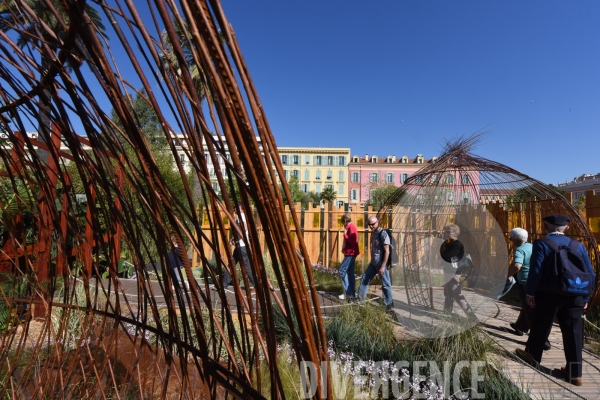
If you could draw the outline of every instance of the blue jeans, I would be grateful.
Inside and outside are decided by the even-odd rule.
[[[339,273],[344,291],[347,296],[351,297],[355,297],[355,271],[354,273],[356,256],[352,255],[347,255],[349,256],[345,256],[339,268]]]
[[[359,289],[358,295],[359,299],[364,300],[366,297],[366,295],[370,281],[379,273],[379,267],[375,267],[373,264],[369,264],[368,268],[367,268],[362,277],[361,283]],[[393,304],[392,294],[391,283],[389,271],[386,267],[384,274],[380,276],[382,283],[382,290],[384,302],[385,306]]]

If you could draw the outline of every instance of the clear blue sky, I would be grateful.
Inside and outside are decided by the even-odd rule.
[[[503,163],[546,183],[564,182],[582,174],[600,172],[598,129],[600,125],[600,1],[508,0],[377,0],[370,2],[350,0],[255,0],[220,0],[235,32],[279,146],[350,147],[353,155],[397,156],[422,154],[428,158],[439,154],[445,140],[483,130],[491,132],[475,151],[478,155]],[[106,22],[111,46],[119,59],[118,38]],[[152,25],[145,0],[134,0],[145,19]],[[127,62],[118,66],[127,75],[133,72]],[[109,111],[110,105],[106,99],[98,99]],[[142,86],[134,76],[132,84]],[[98,88],[98,97],[105,97]]]
[[[600,1],[456,1],[379,0],[371,2],[348,0],[307,0],[300,2],[265,0],[256,1],[222,0],[224,9],[234,29],[278,144],[284,146],[350,147],[352,154],[414,156],[418,153],[430,157],[438,154],[445,139],[482,130],[491,132],[476,150],[476,154],[508,165],[546,183],[564,182],[582,174],[600,172],[598,153],[600,116]]]

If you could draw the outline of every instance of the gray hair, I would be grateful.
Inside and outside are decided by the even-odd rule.
[[[568,225],[560,226],[554,225],[544,221],[545,226],[546,224],[547,229],[553,232],[559,231],[557,232],[563,232],[566,230],[567,226]]]
[[[449,234],[454,237],[458,237],[460,234],[460,229],[458,225],[452,224],[444,227],[444,231],[448,231]]]
[[[515,238],[523,242],[526,242],[528,238],[528,233],[525,229],[518,227],[513,229],[509,232],[509,237]]]

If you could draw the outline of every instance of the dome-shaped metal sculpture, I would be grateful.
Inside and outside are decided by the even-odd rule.
[[[517,226],[528,230],[530,242],[545,236],[542,220],[543,216],[556,213],[567,215],[572,220],[567,235],[580,241],[587,247],[593,266],[598,258],[598,247],[589,227],[569,201],[551,187],[502,164],[473,155],[471,151],[483,134],[477,134],[465,139],[461,138],[448,142],[438,160],[414,174],[386,203],[381,217],[393,230],[396,240],[400,268],[393,270],[394,302],[402,323],[427,337],[455,334],[498,312],[495,302],[504,287],[511,254],[509,247],[508,232]],[[444,238],[450,230],[455,230],[464,250],[452,260],[444,260]],[[464,270],[453,286],[449,281],[455,277],[457,263],[463,256],[472,258],[474,268]],[[454,298],[460,307],[452,306]],[[598,299],[595,291],[592,301]]]

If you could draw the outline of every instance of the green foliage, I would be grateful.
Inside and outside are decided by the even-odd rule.
[[[336,192],[330,187],[326,187],[320,194],[320,198],[323,202],[332,204],[336,199],[337,197],[337,192]]]
[[[557,192],[563,196],[565,196],[566,193],[567,192],[559,188],[552,184],[547,185],[553,189],[553,190]]]
[[[202,100],[210,94],[210,90],[204,73],[201,67],[196,62],[194,55],[196,51],[194,43],[187,39],[192,36],[186,21],[182,25],[179,21],[174,19],[172,22],[175,27],[175,32],[177,40],[183,51],[183,56],[194,85],[195,92]],[[162,31],[161,37],[165,45],[165,52],[160,55],[162,63],[170,74],[172,80],[176,81],[182,79],[182,69],[173,48],[171,39],[166,31]],[[179,83],[179,87],[183,90],[190,99],[191,97],[186,85]]]
[[[156,164],[160,173],[174,197],[180,199],[185,208],[189,208],[185,183],[191,187],[193,183],[193,177],[191,173],[183,178],[175,167],[174,157],[170,149],[156,113],[144,97],[145,93],[143,90],[130,101],[131,111],[139,128],[148,136],[148,142]],[[158,232],[154,231],[155,224],[151,221],[152,217],[148,211],[147,206],[142,200],[149,189],[148,184],[143,184],[139,187],[134,187],[125,183],[124,189],[126,198],[135,215],[129,217],[139,221],[140,233],[139,242],[146,244],[139,249],[147,261],[158,259],[158,251],[155,238],[158,236]],[[81,176],[75,163],[69,163],[66,167],[66,172],[70,173],[73,192],[77,194],[85,193],[85,184],[89,179],[85,176]],[[130,146],[123,140],[123,146],[125,150],[125,157],[131,161],[134,169],[140,170],[141,166],[136,150]],[[110,114],[114,117],[114,122],[122,131],[124,127],[113,109]],[[129,250],[126,243],[122,241],[124,256],[128,258]],[[108,223],[103,223],[97,229],[104,232],[109,228]],[[87,205],[81,204],[79,214],[84,217]],[[97,193],[98,197],[102,195],[114,198],[115,192],[108,193]],[[99,215],[100,221],[110,221],[109,216],[103,217]],[[98,256],[103,257],[102,249],[96,249]],[[185,223],[185,216],[182,212],[179,217]],[[94,211],[99,214],[103,210],[99,208]],[[75,222],[71,220],[71,226],[75,226]],[[112,164],[116,166],[116,160]]]
[[[0,273],[0,335],[2,335],[12,328],[16,320],[20,318],[21,314],[25,312],[26,308],[26,304],[18,303],[14,303],[9,300],[12,298],[25,298],[29,288],[29,281],[24,277],[19,277],[13,274]]]
[[[23,216],[22,221],[24,225],[26,237],[26,241],[29,245],[35,241],[35,236],[36,224],[32,214],[37,210],[36,200],[38,196],[38,188],[30,185],[22,179],[16,178],[13,183],[9,178],[0,178],[0,236],[4,235],[7,225],[17,216]]]
[[[295,204],[299,202],[301,203],[301,207],[307,210],[310,204],[314,206],[320,202],[321,198],[318,194],[313,191],[306,193],[302,192],[299,182],[299,180],[297,176],[292,175],[288,182],[288,186],[291,194],[293,203]],[[279,188],[281,193],[284,200],[284,204],[288,204],[282,185],[280,183]]]
[[[336,351],[342,351],[352,356],[354,360],[391,361],[408,361],[412,366],[415,361],[435,361],[440,369],[445,361],[449,361],[451,372],[459,361],[484,361],[488,363],[480,372],[484,373],[483,381],[477,391],[485,393],[487,399],[529,399],[527,395],[508,380],[499,370],[499,366],[494,365],[494,354],[500,351],[492,340],[484,334],[478,325],[473,328],[451,337],[405,341],[398,340],[395,336],[393,325],[382,307],[367,304],[341,307],[338,314],[326,322],[326,332],[328,341],[333,341]],[[471,370],[468,366],[462,370],[460,382],[463,389],[471,387]]]
[[[580,212],[582,212],[586,210],[586,196],[581,196],[575,200],[574,205]]]
[[[365,203],[365,207],[371,206],[375,210],[379,210],[385,203],[398,189],[397,187],[392,184],[387,184],[378,187],[372,190],[368,201]]]
[[[156,149],[165,149],[167,146],[167,141],[161,124],[157,114],[147,99],[147,92],[143,89],[133,98],[129,97],[127,104],[128,104],[129,112],[133,114],[137,127],[145,133],[151,146]],[[124,127],[117,114],[114,108],[111,112],[111,118],[122,132],[124,131]]]
[[[393,360],[399,349],[399,344],[395,339],[393,326],[389,321],[389,317],[382,307],[368,304],[362,305],[350,305],[339,309],[339,313],[334,317],[326,322],[326,331],[327,339],[346,351],[352,352],[356,360]]]
[[[18,36],[17,43],[20,47],[24,47],[31,43],[39,46],[40,32],[44,33],[42,37],[45,43],[53,49],[56,49],[60,47],[61,42],[65,40],[67,33],[63,28],[70,25],[70,15],[64,8],[62,2],[58,0],[51,0],[54,10],[47,6],[44,1],[32,0],[26,0],[24,1],[35,13],[44,24],[48,26],[54,35],[49,34],[45,29],[40,29],[37,23],[33,23],[21,10],[24,9],[14,1],[9,1],[11,0],[0,3],[0,29],[4,31],[20,24],[24,28],[18,32]],[[84,4],[84,8],[87,15],[98,30],[98,34],[106,38],[104,25],[100,13],[94,8],[88,4]],[[56,10],[66,25],[62,24],[52,11]]]

